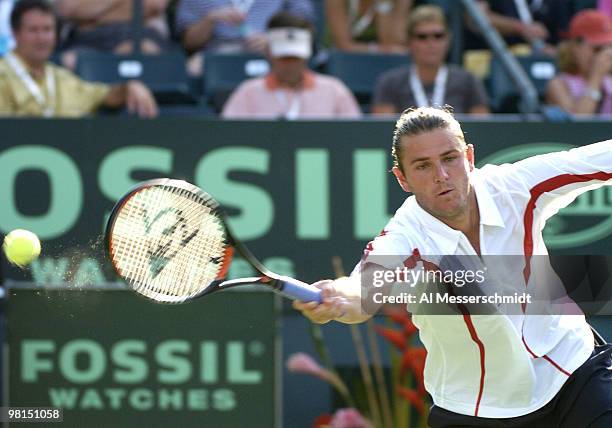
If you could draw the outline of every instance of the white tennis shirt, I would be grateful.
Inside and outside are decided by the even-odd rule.
[[[426,388],[436,405],[456,413],[489,418],[501,418],[521,416],[541,408],[554,397],[571,374],[587,360],[594,348],[593,337],[583,315],[530,315],[528,310],[526,315],[413,315],[413,321],[419,329],[420,338],[428,352],[424,375]],[[480,215],[480,247],[482,255],[524,255],[525,264],[530,264],[529,256],[548,254],[541,233],[547,219],[569,204],[581,193],[612,183],[612,139],[567,151],[535,156],[519,162],[499,166],[489,165],[473,171],[470,178],[477,198]],[[406,200],[386,226],[383,233],[368,244],[364,257],[352,274],[358,274],[360,265],[378,255],[402,255],[408,258],[416,249],[420,254],[457,255],[477,255],[464,233],[449,227],[422,209],[412,195]],[[525,266],[517,273],[527,287],[535,287],[533,276]]]

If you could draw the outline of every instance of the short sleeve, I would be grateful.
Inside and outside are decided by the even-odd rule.
[[[396,93],[398,88],[395,88],[395,81],[394,74],[391,74],[388,72],[381,74],[377,80],[374,89],[372,104],[387,104],[391,105],[396,106]]]
[[[63,116],[76,117],[93,113],[103,104],[110,90],[110,86],[106,84],[100,83],[88,82],[81,79],[69,71],[61,68],[55,68],[57,84],[60,89],[58,92],[58,113]]]
[[[354,118],[356,119],[361,117],[361,111],[356,99],[350,90],[339,80],[335,81],[336,102],[335,115],[340,118]]]
[[[0,71],[0,115],[3,116],[11,115],[15,114],[15,107],[9,81],[7,75],[4,71]]]
[[[224,106],[221,115],[223,119],[232,119],[250,117],[250,112],[248,111],[249,99],[249,93],[247,85],[248,80],[238,86],[230,96]]]

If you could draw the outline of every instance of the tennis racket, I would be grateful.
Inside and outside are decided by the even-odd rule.
[[[224,289],[249,284],[263,284],[287,297],[304,301],[321,301],[321,294],[319,289],[298,280],[271,272],[260,263],[245,246],[232,235],[220,204],[200,188],[184,181],[164,178],[146,181],[139,184],[118,201],[111,213],[106,230],[106,238],[109,256],[117,273],[133,290],[155,301],[171,303],[179,303]],[[229,280],[225,279],[233,257],[234,249],[250,263],[260,276]]]

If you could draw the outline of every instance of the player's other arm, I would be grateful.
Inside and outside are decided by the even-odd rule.
[[[532,157],[516,163],[513,166],[515,171],[532,198],[537,197],[537,208],[543,210],[553,202],[556,209],[548,213],[547,217],[561,208],[570,204],[576,197],[585,192],[606,185],[612,185],[612,140],[608,140],[565,151],[551,153]]]

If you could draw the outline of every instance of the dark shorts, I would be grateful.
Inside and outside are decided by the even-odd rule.
[[[572,374],[556,396],[545,407],[526,415],[512,418],[496,419],[475,417],[454,413],[435,406],[432,407],[428,422],[432,428],[470,427],[541,428],[612,428],[612,344],[597,346],[591,357],[579,368]]]

